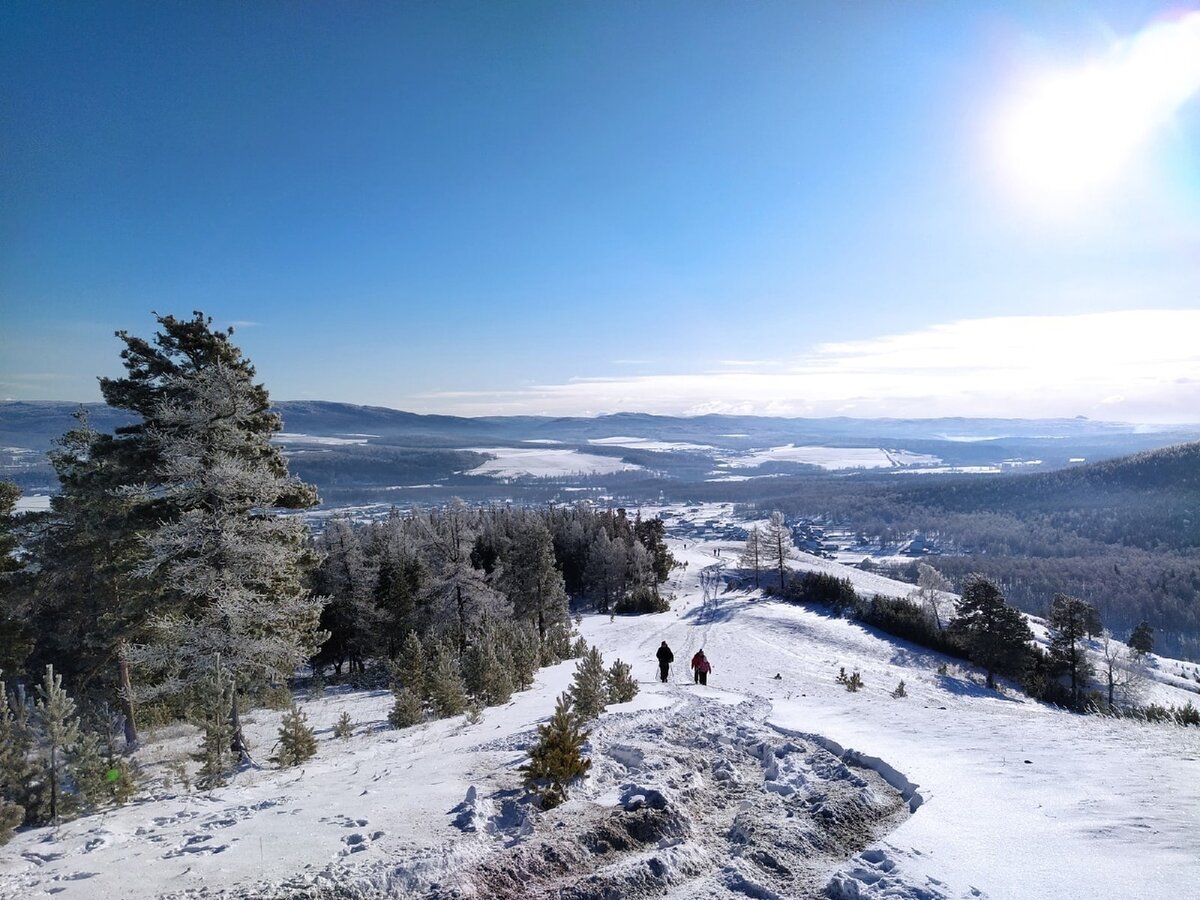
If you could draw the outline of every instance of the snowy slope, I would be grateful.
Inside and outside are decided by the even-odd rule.
[[[609,708],[590,738],[593,770],[564,808],[532,815],[517,789],[524,749],[572,674],[572,663],[541,671],[536,686],[469,726],[460,718],[397,732],[386,725],[387,693],[338,691],[302,704],[318,731],[321,753],[300,770],[257,769],[240,773],[232,786],[204,794],[157,786],[153,798],[116,811],[22,834],[0,851],[0,898],[499,896],[611,896],[726,897],[1187,897],[1200,882],[1200,730],[1073,715],[1038,705],[1011,691],[999,694],[982,689],[978,675],[955,667],[938,676],[941,657],[819,613],[729,589],[724,574],[738,546],[690,541],[672,547],[686,567],[675,571],[673,609],[656,617],[585,617],[581,630],[607,657],[630,660],[643,689],[634,703]],[[151,781],[165,774],[164,761],[191,748],[194,732],[178,726],[159,735],[147,752]],[[850,577],[862,592],[906,593],[911,587],[811,557],[803,564]],[[261,760],[267,758],[280,714],[256,710],[252,727]],[[690,684],[685,661],[702,646],[715,666],[707,688]],[[655,681],[654,649],[668,639],[678,660],[667,685]],[[357,735],[344,743],[330,733],[343,709],[357,722]],[[860,671],[865,688],[852,694],[835,681],[840,667]],[[1177,704],[1194,695],[1161,683]],[[889,695],[903,678],[908,697]]]

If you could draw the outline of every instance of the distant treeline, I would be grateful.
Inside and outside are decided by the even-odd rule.
[[[889,546],[916,532],[933,538],[949,552],[936,560],[938,568],[959,582],[970,572],[981,572],[1001,584],[1009,600],[1027,612],[1041,615],[1056,592],[1065,591],[1094,603],[1115,632],[1127,632],[1144,619],[1154,624],[1163,653],[1200,659],[1200,444],[1193,443],[1069,470],[1029,475],[901,482],[897,479],[809,479],[800,490],[756,503],[757,508],[778,508],[792,516],[817,517],[851,526],[867,538]]]

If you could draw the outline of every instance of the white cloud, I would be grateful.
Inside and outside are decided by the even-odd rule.
[[[1081,415],[1146,422],[1195,422],[1200,418],[1200,314],[1199,310],[1137,310],[1076,315],[999,317],[962,320],[879,337],[820,344],[806,356],[757,371],[683,373],[579,378],[517,390],[433,393],[407,399],[407,408],[469,415],[506,414],[591,415],[623,411],[686,415],[725,413],[800,416],[832,415],[929,417],[948,416],[1048,417]]]

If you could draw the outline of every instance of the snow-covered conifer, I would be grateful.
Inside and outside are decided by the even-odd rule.
[[[218,657],[215,657],[206,676],[198,686],[199,702],[196,711],[198,718],[196,722],[202,733],[200,751],[193,757],[202,764],[196,780],[200,787],[207,789],[224,784],[232,764],[232,745],[235,735],[230,713],[236,706],[234,686]]]
[[[532,686],[539,663],[539,637],[535,626],[529,623],[513,623],[506,624],[497,631],[510,656],[513,685],[515,690],[525,690]]]
[[[419,723],[424,717],[423,705],[420,697],[412,690],[405,686],[397,686],[394,690],[395,701],[388,715],[388,722],[397,728],[406,728]]]
[[[408,689],[419,699],[428,697],[426,682],[426,650],[416,632],[410,631],[405,638],[398,655],[393,664],[393,671],[399,685]]]
[[[475,538],[471,512],[461,500],[456,498],[449,507],[430,519],[427,535],[431,570],[424,590],[429,614],[440,632],[452,636],[460,649],[465,647],[467,636],[485,620],[507,618],[512,610],[506,599],[489,585],[485,572],[474,567],[470,556]]]
[[[538,726],[539,740],[529,750],[530,761],[521,768],[526,788],[537,795],[543,808],[549,809],[559,805],[566,799],[568,786],[574,781],[584,776],[590,768],[592,762],[583,756],[582,749],[589,735],[582,727],[583,720],[572,708],[567,695],[562,693],[557,700],[554,713],[548,722]]]
[[[460,714],[466,709],[467,699],[466,687],[463,679],[459,660],[451,648],[443,644],[439,644],[434,653],[433,664],[426,680],[429,698],[434,715],[438,718],[444,718]]]
[[[1133,629],[1127,643],[1136,653],[1143,655],[1153,651],[1154,641],[1154,630],[1144,619]]]
[[[1095,616],[1094,606],[1081,599],[1060,593],[1053,598],[1047,621],[1048,629],[1048,650],[1051,660],[1068,676],[1073,706],[1079,707],[1088,677],[1093,673],[1093,667],[1088,660],[1084,640],[1090,629],[1089,624]]]
[[[64,784],[69,776],[69,755],[75,750],[80,737],[80,724],[75,703],[61,686],[62,676],[54,673],[52,665],[47,665],[42,684],[36,688],[40,699],[35,704],[35,715],[42,747],[45,775],[48,786],[48,815],[51,822],[57,823],[61,814],[72,805],[64,790]]]
[[[511,656],[506,651],[502,654],[508,657],[507,665],[503,664],[497,651],[496,633],[491,627],[480,631],[463,656],[463,673],[468,692],[486,706],[500,705],[509,701],[513,691],[511,668]]]
[[[353,723],[349,714],[347,711],[343,711],[341,715],[334,726],[333,732],[336,737],[343,740],[347,740],[353,736]]]
[[[20,810],[21,821],[35,822],[44,804],[45,782],[41,768],[34,760],[32,754],[34,739],[28,708],[22,691],[10,692],[4,682],[0,680],[0,802],[8,802],[8,817],[15,814],[13,810]]]
[[[131,650],[132,658],[155,678],[146,695],[178,694],[210,673],[218,655],[238,694],[253,686],[290,680],[297,665],[314,654],[322,636],[317,626],[324,599],[310,595],[302,583],[310,559],[304,522],[271,511],[297,484],[276,468],[268,433],[252,429],[258,410],[258,390],[243,370],[219,364],[165,380],[172,399],[158,408],[156,432],[161,482],[180,514],[156,529],[148,539],[149,556],[142,573],[159,578],[175,602],[152,622],[153,638]],[[235,741],[242,741],[234,707]]]
[[[606,681],[608,693],[608,702],[614,704],[632,701],[638,692],[638,685],[632,674],[631,666],[617,658],[606,674]]]
[[[568,693],[575,711],[585,721],[595,718],[603,712],[609,700],[609,691],[602,656],[598,648],[593,647],[583,657],[577,665],[573,681]]]
[[[511,546],[507,552],[498,585],[512,603],[514,618],[535,624],[540,639],[544,641],[548,630],[568,620],[568,603],[563,577],[556,566],[553,539],[546,525],[539,519],[526,515],[517,522]]]
[[[278,749],[274,759],[282,767],[290,767],[305,762],[317,753],[317,745],[313,730],[307,723],[307,715],[294,703],[291,708],[284,716],[279,730]]]
[[[1033,636],[1023,616],[1006,602],[998,586],[991,580],[981,575],[971,575],[966,579],[955,619],[950,624],[950,629],[962,639],[971,660],[986,670],[988,687],[995,687],[994,673],[1019,674],[1025,666],[1029,656],[1029,646]]]

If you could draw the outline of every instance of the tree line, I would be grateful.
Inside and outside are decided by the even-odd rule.
[[[314,540],[301,512],[319,503],[315,489],[292,475],[273,437],[283,427],[253,366],[224,330],[198,311],[189,320],[157,315],[158,331],[149,340],[121,331],[123,377],[99,379],[107,406],[133,414],[133,422],[106,433],[93,429],[84,413],[48,454],[61,488],[45,514],[16,516],[17,488],[0,484],[0,674],[7,684],[0,698],[0,795],[32,825],[59,813],[40,798],[45,789],[56,794],[61,765],[77,765],[79,718],[58,698],[42,712],[35,698],[74,697],[84,714],[82,724],[111,744],[110,725],[118,722],[128,749],[137,745],[139,715],[189,718],[203,728],[205,774],[216,781],[228,764],[250,754],[240,724],[240,711],[286,689],[302,666],[360,675],[372,669],[388,682],[413,691],[417,710],[437,714],[449,704],[446,684],[462,685],[471,702],[495,702],[504,685],[527,685],[537,667],[583,652],[570,635],[569,595],[613,613],[665,608],[659,589],[673,565],[660,521],[626,517],[625,510],[471,508],[460,502],[356,528],[346,519],[333,519]],[[4,763],[40,759],[40,776]],[[396,673],[403,656],[410,667],[407,680]],[[432,674],[415,681],[417,666]]]

